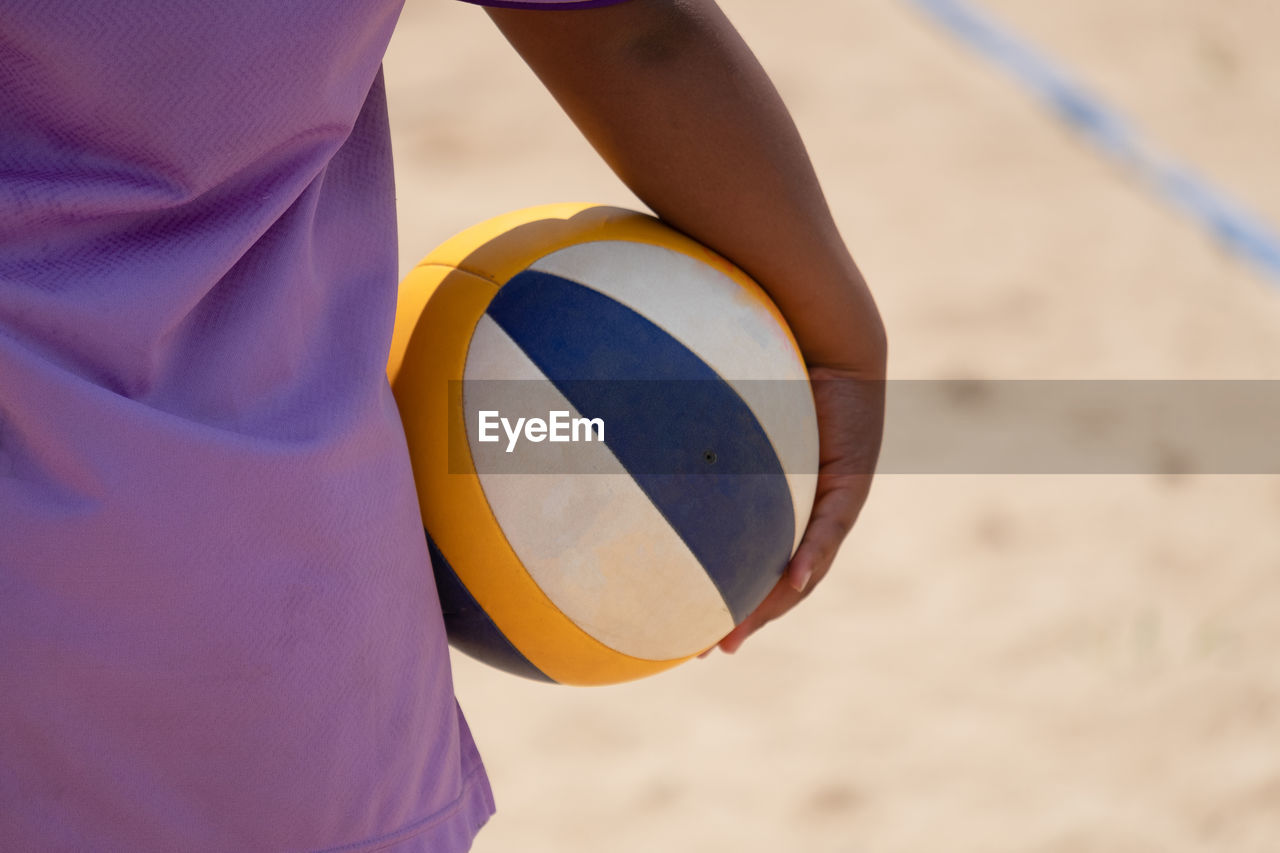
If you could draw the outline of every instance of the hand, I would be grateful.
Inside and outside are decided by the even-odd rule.
[[[802,540],[781,578],[762,603],[717,645],[725,653],[734,653],[752,633],[797,606],[829,572],[839,547],[856,520],[868,494],[881,441],[884,413],[884,371],[862,372],[817,366],[809,367],[818,421],[820,467],[814,506]]]

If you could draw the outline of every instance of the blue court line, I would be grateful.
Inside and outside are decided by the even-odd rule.
[[[966,43],[1003,68],[1034,93],[1062,119],[1108,155],[1138,172],[1169,203],[1194,219],[1226,247],[1255,265],[1276,284],[1280,284],[1280,239],[1259,217],[1188,169],[1152,149],[1126,120],[1048,60],[977,8],[961,0],[909,0]]]

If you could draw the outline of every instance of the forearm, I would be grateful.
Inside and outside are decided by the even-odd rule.
[[[618,6],[568,12],[490,11],[500,28],[619,177],[660,217],[739,264],[768,291],[791,324],[808,362],[875,378],[883,373],[885,347],[883,330],[870,293],[835,226],[795,126],[765,72],[714,3],[631,0]]]

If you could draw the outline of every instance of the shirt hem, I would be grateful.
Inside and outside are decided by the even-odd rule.
[[[428,853],[462,853],[469,850],[476,835],[495,811],[495,803],[483,766],[478,763],[463,780],[461,793],[450,805],[428,816],[387,834],[362,841],[321,850],[316,853]]]

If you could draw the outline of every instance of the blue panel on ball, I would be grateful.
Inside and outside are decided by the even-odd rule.
[[[501,287],[486,311],[584,417],[603,419],[607,446],[694,554],[719,590],[736,624],[749,614],[775,584],[789,558],[794,536],[794,511],[783,469],[765,432],[741,397],[695,353],[645,317],[595,290],[554,275],[526,269]]]
[[[494,623],[463,584],[428,533],[427,542],[450,644],[469,655],[507,672],[533,679],[555,683],[552,679],[531,663],[507,638]]]

